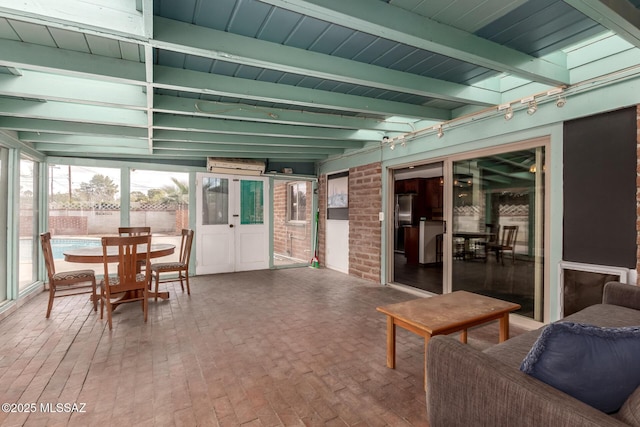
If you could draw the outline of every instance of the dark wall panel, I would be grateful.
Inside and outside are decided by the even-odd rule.
[[[636,107],[566,122],[564,128],[564,214],[563,259],[567,261],[632,268],[636,265]]]

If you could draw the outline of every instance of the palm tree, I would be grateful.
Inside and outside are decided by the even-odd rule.
[[[174,186],[167,185],[161,189],[165,192],[165,201],[175,203],[179,205],[188,204],[189,198],[189,186],[187,182],[182,182],[175,178],[171,178],[174,184]]]

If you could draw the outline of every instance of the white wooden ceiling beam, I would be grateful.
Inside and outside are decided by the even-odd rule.
[[[195,131],[187,132],[172,130],[156,130],[154,140],[159,141],[186,142],[197,142],[206,143],[210,145],[223,144],[254,145],[293,147],[310,147],[317,146],[329,148],[358,149],[364,147],[364,142],[348,140],[317,139],[309,138],[285,138],[273,136],[262,136],[231,134],[200,132]]]
[[[72,30],[100,36],[143,39],[149,35],[145,32],[145,25],[142,12],[137,9],[136,2],[129,0],[94,0],[90,1],[72,0],[57,0],[53,1],[33,0],[2,0],[0,7],[0,14],[7,17],[46,26]],[[148,10],[152,13],[152,3]],[[144,0],[146,4],[151,2],[148,0]]]
[[[180,130],[185,129],[216,133],[250,135],[260,136],[264,135],[285,138],[292,137],[301,138],[330,139],[364,141],[381,140],[381,132],[362,130],[325,128],[305,126],[296,126],[266,123],[236,121],[195,117],[164,115],[154,116],[154,125],[155,129],[174,130]]]
[[[364,129],[404,133],[416,130],[410,123],[388,119],[319,113],[293,109],[288,109],[250,105],[243,103],[228,103],[209,101],[197,99],[164,95],[154,95],[154,112],[180,114],[191,116],[211,117],[225,119],[312,126],[329,127],[353,129]]]
[[[10,40],[0,39],[0,65],[49,72],[55,70],[56,74],[61,74],[84,77],[99,77],[103,80],[124,83],[144,85],[146,80],[145,65],[141,63],[74,51]]]
[[[65,134],[90,135],[115,136],[119,136],[135,138],[147,138],[147,130],[143,128],[123,126],[114,126],[97,124],[79,123],[48,120],[27,118],[5,117],[0,117],[0,129],[7,129],[17,131],[47,132]]]
[[[68,121],[82,123],[97,123],[109,125],[131,126],[147,128],[147,116],[143,111],[127,110],[121,108],[89,105],[75,104],[68,102],[49,101],[43,102],[28,100],[0,97],[0,116]]]
[[[146,105],[146,97],[141,86],[117,83],[99,80],[32,71],[28,70],[23,70],[20,76],[0,74],[0,94],[9,96],[43,100],[116,107],[120,107],[128,109],[144,109]]]
[[[420,119],[429,118],[439,120],[447,120],[451,118],[450,112],[446,110],[398,102],[332,92],[285,85],[281,84],[243,79],[189,70],[176,69],[171,67],[161,66],[155,66],[154,74],[155,78],[155,87],[172,90],[183,91],[277,103],[284,103],[304,107],[312,107],[333,110],[342,110],[359,113],[392,116],[412,117]]]
[[[212,150],[219,152],[230,152],[243,153],[248,152],[268,154],[269,153],[293,153],[316,154],[321,154],[326,155],[343,153],[343,149],[339,148],[331,148],[312,146],[308,147],[286,146],[243,145],[241,144],[217,144],[213,145],[205,143],[181,143],[165,141],[157,141],[154,146],[154,149],[165,149],[189,151],[199,151],[204,152]]]
[[[157,158],[156,154],[167,156],[169,158],[194,158],[205,159],[208,157],[219,157],[234,158],[238,156],[232,152],[210,150],[204,151],[174,150],[154,149],[154,158]],[[276,153],[273,155],[266,153],[249,151],[242,153],[242,158],[264,159],[267,158],[271,161],[276,161],[279,159],[288,159],[296,161],[305,161],[322,160],[328,158],[327,154],[309,153],[304,154],[300,153]]]

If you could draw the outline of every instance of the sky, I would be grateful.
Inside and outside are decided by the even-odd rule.
[[[120,169],[92,167],[59,165],[50,165],[49,176],[54,180],[50,184],[49,192],[52,188],[54,194],[61,193],[67,193],[69,186],[69,167],[71,171],[71,185],[72,191],[80,187],[81,183],[89,182],[95,174],[101,174],[109,177],[120,187]],[[146,194],[149,189],[157,188],[161,188],[165,186],[175,186],[171,178],[176,177],[179,181],[188,182],[188,173],[182,173],[158,171],[138,170],[132,170],[131,187],[131,191],[139,191]],[[115,197],[120,197],[118,193]]]

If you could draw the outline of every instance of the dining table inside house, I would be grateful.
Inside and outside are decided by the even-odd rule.
[[[477,240],[490,241],[496,237],[495,233],[484,232],[470,231],[460,231],[452,233],[453,238],[459,238],[463,239],[463,245],[462,250],[457,253],[465,260],[474,257],[474,252],[471,247],[471,240]]]
[[[95,247],[83,247],[69,248],[63,252],[64,260],[68,262],[90,264],[103,264],[103,246]],[[150,259],[172,255],[175,251],[176,245],[165,243],[152,243],[149,253]],[[107,258],[108,262],[113,263],[118,261],[117,247],[108,247]],[[141,245],[138,249],[138,256],[140,260],[144,260],[147,251],[145,245]],[[163,299],[169,299],[169,291],[157,292],[157,297]],[[149,289],[148,298],[156,298],[156,292]],[[151,289],[151,282],[149,286]]]

